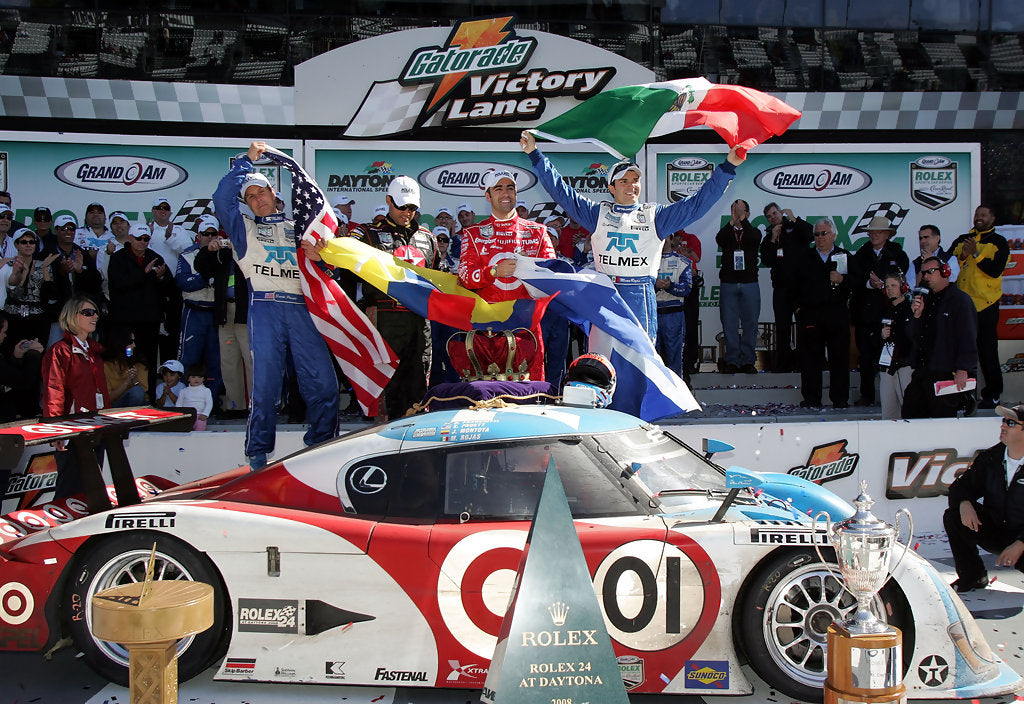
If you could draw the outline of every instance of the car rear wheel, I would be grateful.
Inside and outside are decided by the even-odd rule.
[[[752,669],[771,687],[795,699],[811,702],[821,702],[826,674],[827,630],[833,621],[843,621],[855,614],[857,601],[827,570],[813,550],[782,552],[767,560],[747,582],[740,608],[737,636]],[[913,634],[904,597],[890,580],[874,599],[872,609],[878,618],[903,630],[904,654],[913,653]],[[830,551],[823,551],[833,572],[839,574]]]
[[[128,685],[128,649],[121,644],[98,639],[91,632],[91,599],[96,593],[108,588],[144,581],[152,547],[156,543],[154,580],[187,580],[207,583],[214,587],[214,625],[204,632],[181,640],[178,644],[178,679],[183,682],[200,673],[222,654],[227,644],[230,623],[225,614],[225,593],[219,575],[209,559],[175,538],[164,534],[142,532],[119,534],[96,544],[76,561],[69,579],[62,604],[63,615],[75,644],[92,669],[110,681],[124,686]]]

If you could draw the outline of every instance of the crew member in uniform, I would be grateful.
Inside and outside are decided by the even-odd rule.
[[[399,364],[384,391],[382,410],[389,420],[403,417],[407,410],[422,400],[427,388],[427,377],[431,366],[430,333],[425,320],[369,284],[363,284],[363,296],[359,304],[399,359]],[[420,224],[416,216],[420,203],[420,189],[415,180],[407,176],[398,176],[389,185],[386,196],[387,215],[383,221],[357,227],[349,233],[363,242],[411,263],[433,269],[437,268],[437,245],[433,234]]]
[[[735,174],[735,168],[743,161],[734,148],[698,192],[689,197],[666,206],[655,203],[639,203],[641,168],[627,160],[616,163],[607,174],[608,189],[614,200],[597,203],[580,196],[563,181],[560,174],[537,147],[533,135],[524,130],[519,144],[529,156],[534,172],[551,197],[577,222],[590,232],[595,269],[609,276],[623,298],[653,342],[658,332],[654,283],[661,262],[662,240],[700,218],[719,200]]]
[[[516,266],[515,254],[542,259],[554,258],[555,252],[544,225],[522,218],[516,210],[517,190],[515,175],[511,171],[501,170],[487,173],[484,177],[485,196],[492,208],[492,214],[480,223],[464,228],[462,236],[462,250],[459,262],[459,279],[463,286],[477,292],[485,301],[494,302],[530,297],[523,284],[514,274]],[[532,331],[537,341],[537,353],[531,363],[529,372],[531,381],[544,381],[545,375],[542,332],[539,323]]]
[[[277,211],[275,191],[267,178],[254,170],[254,164],[268,147],[264,141],[254,141],[245,156],[238,158],[227,175],[222,178],[213,197],[218,217],[231,242],[239,267],[251,284],[248,326],[253,365],[253,388],[251,408],[246,434],[245,451],[253,470],[264,466],[275,445],[277,412],[286,366],[286,355],[290,355],[296,369],[301,394],[307,406],[308,429],[303,438],[307,446],[335,437],[338,420],[338,384],[329,350],[313,323],[302,294],[296,253],[297,241],[293,223]],[[239,197],[253,211],[255,218],[241,215]]]

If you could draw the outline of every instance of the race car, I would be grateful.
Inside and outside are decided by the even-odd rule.
[[[370,427],[291,455],[256,472],[241,468],[157,493],[138,504],[119,507],[38,529],[0,545],[0,649],[43,651],[68,634],[91,667],[113,682],[127,682],[127,649],[91,635],[91,598],[102,589],[142,580],[155,543],[157,579],[201,580],[215,587],[214,627],[179,643],[179,677],[183,681],[216,664],[218,680],[472,689],[483,687],[548,463],[553,463],[560,475],[625,687],[632,693],[742,695],[754,690],[744,664],[773,688],[797,700],[821,701],[827,627],[852,615],[857,603],[816,556],[815,542],[831,560],[824,533],[807,515],[826,509],[834,521],[844,519],[853,508],[817,485],[784,475],[774,477],[720,466],[658,427],[612,410],[558,406],[517,406],[437,411]],[[1021,678],[990,649],[966,608],[931,565],[910,551],[872,603],[877,617],[903,630],[905,682],[910,699],[975,698],[1015,693],[1022,685]]]

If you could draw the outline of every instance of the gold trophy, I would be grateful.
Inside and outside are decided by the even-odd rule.
[[[848,704],[856,702],[867,704],[906,703],[906,690],[902,680],[902,634],[899,629],[881,622],[870,609],[872,601],[905,556],[913,536],[913,521],[906,507],[897,512],[895,527],[871,515],[870,508],[874,502],[867,494],[867,483],[862,481],[859,496],[854,501],[857,510],[852,517],[833,526],[827,513],[823,511],[813,518],[812,528],[816,528],[818,519],[824,515],[827,523],[827,536],[836,553],[841,579],[833,573],[815,542],[815,548],[829,572],[857,599],[858,607],[853,617],[842,623],[834,623],[828,628],[827,645],[827,677],[824,689],[824,704]],[[908,539],[896,564],[890,568],[891,556],[900,534],[900,514],[905,514],[909,525]]]

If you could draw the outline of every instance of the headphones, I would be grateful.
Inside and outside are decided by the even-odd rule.
[[[933,258],[938,262],[939,274],[945,279],[951,278],[952,272],[951,268],[948,262],[940,259],[936,257]],[[922,263],[922,269],[924,266],[923,261]]]
[[[906,280],[905,274],[898,268],[896,268],[884,278],[897,278],[900,285],[900,294],[902,295],[909,292],[910,288]]]

